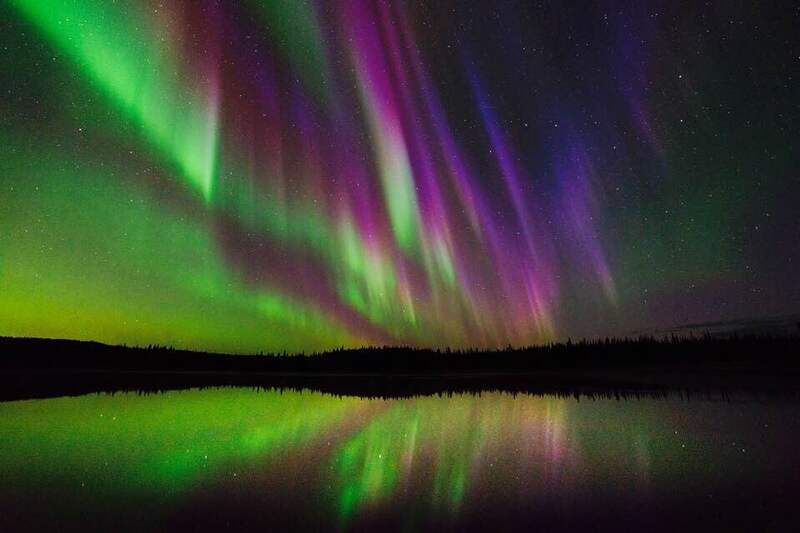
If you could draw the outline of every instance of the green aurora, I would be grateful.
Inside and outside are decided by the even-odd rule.
[[[771,53],[792,28],[767,7],[692,7],[692,15],[648,18],[635,10],[622,10],[610,20],[598,3],[579,15],[570,10],[505,5],[494,13],[390,2],[254,0],[231,6],[206,1],[5,0],[1,2],[0,115],[0,335],[54,337],[232,352],[309,351],[372,344],[493,348],[584,336],[614,335],[684,323],[796,312],[797,192],[796,95],[786,56]],[[590,17],[567,43],[556,29],[572,17]],[[474,20],[496,20],[506,23],[469,33]],[[752,34],[776,46],[750,46]]]

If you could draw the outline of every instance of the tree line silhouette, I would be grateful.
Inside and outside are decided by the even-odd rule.
[[[595,339],[490,350],[474,349],[436,349],[390,346],[335,349],[327,352],[307,354],[265,353],[254,355],[235,355],[190,351],[155,345],[144,347],[113,346],[91,341],[5,337],[0,337],[0,370],[20,369],[33,370],[73,369],[114,370],[313,373],[378,374],[435,374],[472,373],[655,367],[687,368],[746,366],[770,369],[775,368],[797,367],[800,360],[800,336],[735,335],[721,336],[706,334],[701,336],[679,336]]]
[[[163,346],[131,347],[81,341],[0,337],[0,399],[6,400],[122,390],[154,391],[217,386],[246,386],[273,389],[311,389],[335,394],[374,397],[405,397],[430,394],[495,391],[555,394],[597,397],[633,394],[658,395],[677,392],[683,395],[710,394],[723,397],[729,392],[796,394],[800,387],[800,336],[731,335],[723,337],[707,334],[700,336],[613,338],[494,350],[423,349],[404,347],[341,348],[325,353],[289,355],[285,354],[227,355],[179,350]]]

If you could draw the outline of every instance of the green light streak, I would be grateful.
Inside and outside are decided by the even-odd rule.
[[[51,1],[44,0],[9,0],[22,13],[60,50],[68,55],[85,76],[97,85],[115,109],[138,125],[144,137],[178,166],[183,178],[208,201],[212,198],[216,165],[218,134],[217,105],[214,94],[214,79],[204,83],[199,80],[208,77],[213,78],[213,73],[181,73],[179,63],[173,55],[167,29],[157,31],[137,4],[96,0]],[[185,78],[193,75],[198,81],[193,82]],[[197,88],[208,84],[205,91]]]
[[[343,267],[339,274],[339,294],[346,303],[358,311],[371,322],[393,333],[407,332],[406,326],[413,323],[413,315],[397,303],[397,279],[392,263],[377,251],[373,251],[363,242],[350,219],[345,217],[339,228],[340,247]]]
[[[420,221],[414,180],[404,141],[396,117],[385,110],[367,79],[363,75],[359,75],[359,87],[362,104],[366,112],[376,154],[379,175],[382,183],[384,200],[387,207],[390,223],[396,240],[401,249],[409,253],[415,250],[419,243],[418,236]]]

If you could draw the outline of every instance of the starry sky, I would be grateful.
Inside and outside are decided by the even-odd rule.
[[[469,347],[494,347],[632,332],[698,322],[796,313],[800,304],[800,85],[800,8],[790,2],[602,1],[573,3],[516,1],[252,0],[232,2],[209,0],[0,0],[0,335],[78,338],[139,345],[152,343],[215,351],[307,351],[368,344]]]

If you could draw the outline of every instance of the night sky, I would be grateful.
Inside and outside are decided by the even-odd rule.
[[[0,335],[78,338],[140,345],[153,343],[217,351],[314,350],[368,344],[498,347],[588,336],[618,335],[688,323],[778,315],[800,311],[800,6],[792,2],[609,2],[290,0],[212,1],[0,0]]]

